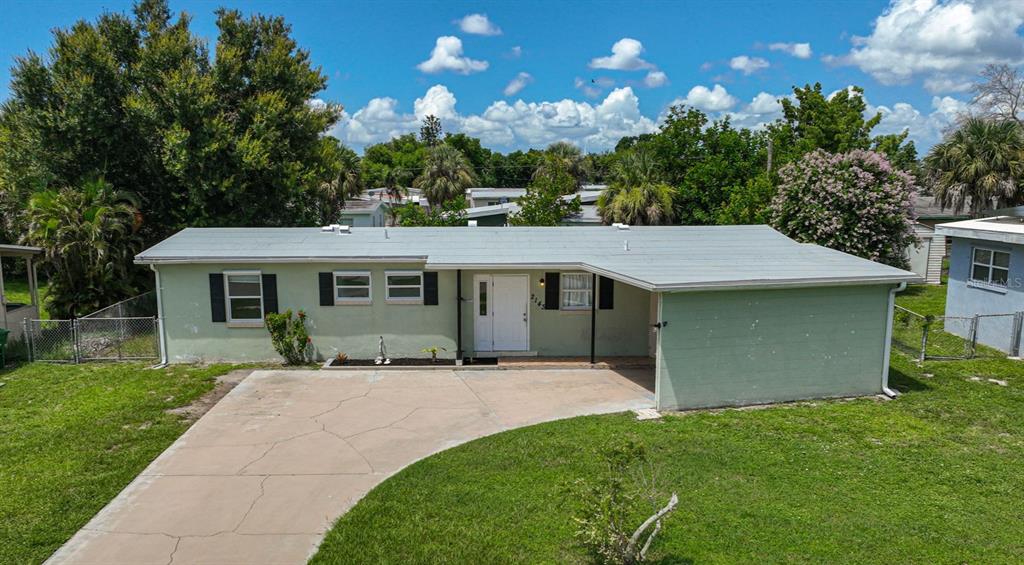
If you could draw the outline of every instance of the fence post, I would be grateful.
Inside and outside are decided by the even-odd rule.
[[[80,354],[79,331],[79,324],[77,319],[71,319],[71,325],[73,348],[73,362],[76,364],[80,364]]]
[[[977,335],[980,318],[980,315],[975,315],[972,320],[972,323],[970,335],[970,349],[968,353],[968,358],[974,358],[976,354]]]
[[[923,363],[926,358],[926,354],[928,338],[928,335],[930,327],[930,323],[926,320],[922,326],[922,333],[921,344],[918,362]]]
[[[31,363],[33,360],[32,345],[32,341],[31,334],[29,330],[28,318],[22,318],[23,334],[25,338],[26,354],[29,362]]]
[[[1012,324],[1011,333],[1010,356],[1013,357],[1020,357],[1020,348],[1022,324],[1024,321],[1024,312],[1015,312]]]

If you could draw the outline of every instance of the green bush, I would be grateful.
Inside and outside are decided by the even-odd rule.
[[[271,313],[266,315],[266,323],[274,348],[285,360],[290,365],[303,364],[306,360],[306,351],[312,341],[305,328],[306,313],[300,309],[294,319],[290,309],[280,314]]]

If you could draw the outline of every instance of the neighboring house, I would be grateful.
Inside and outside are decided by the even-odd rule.
[[[942,263],[946,253],[946,245],[945,238],[941,235],[937,235],[934,228],[921,223],[915,223],[913,227],[919,243],[908,245],[907,254],[910,266],[910,270],[922,277],[927,284],[941,284]]]
[[[954,214],[952,209],[944,209],[938,204],[933,196],[918,195],[914,197],[914,211],[916,222],[924,225],[933,228],[938,224],[943,223],[969,219],[970,215],[964,212]]]
[[[358,199],[346,200],[339,219],[339,223],[353,227],[383,227],[387,225],[388,213],[388,203],[379,199],[369,198],[371,199]]]
[[[492,206],[516,202],[526,194],[526,188],[490,188],[481,187],[467,189],[467,207],[471,208],[487,206]]]
[[[0,327],[9,331],[8,342],[13,343],[21,340],[24,334],[24,320],[39,319],[39,301],[37,284],[36,263],[38,256],[42,254],[42,248],[14,245],[0,244]],[[30,299],[29,304],[9,300],[5,292],[5,285],[3,263],[3,258],[24,259],[27,276]]]
[[[936,233],[947,237],[952,241],[945,313],[947,317],[960,317],[972,319],[981,315],[976,324],[976,341],[1009,353],[1019,353],[1020,344],[1020,317],[1014,315],[1024,309],[1024,219],[1018,217],[999,216],[995,217],[941,224],[936,227]],[[944,325],[947,331],[969,339],[972,323],[968,320],[947,320]]]
[[[135,261],[156,271],[164,359],[170,362],[230,360],[242,362],[277,359],[262,319],[267,312],[303,309],[316,354],[323,359],[342,352],[355,359],[376,357],[381,335],[392,358],[426,357],[425,348],[439,347],[448,359],[515,356],[589,357],[591,361],[612,356],[651,357],[655,361],[657,406],[668,409],[887,393],[888,360],[894,293],[915,274],[814,245],[797,243],[766,226],[650,227],[604,226],[584,230],[576,227],[466,228],[189,228],[138,254]]]
[[[492,227],[508,225],[510,217],[519,212],[519,204],[512,202],[466,208],[467,223],[475,222],[477,226]],[[565,218],[562,225],[582,225],[586,224],[597,225],[602,223],[595,204],[600,192],[579,192],[575,194],[563,196],[563,200],[570,200],[579,197],[581,201],[581,212]]]

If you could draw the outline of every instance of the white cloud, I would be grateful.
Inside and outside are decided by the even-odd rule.
[[[502,30],[490,21],[486,14],[473,13],[465,16],[456,22],[464,33],[488,36],[502,35]]]
[[[578,76],[574,80],[574,87],[582,92],[582,93],[589,98],[596,98],[600,96],[603,90],[597,85],[595,80],[588,82]]]
[[[716,112],[731,109],[738,101],[736,98],[729,94],[725,88],[719,84],[715,84],[713,88],[709,89],[702,85],[694,86],[689,92],[685,98],[675,100],[672,104],[683,104],[697,108],[709,112]]]
[[[666,73],[652,70],[648,72],[644,79],[644,85],[650,88],[656,88],[667,84],[668,80]]]
[[[746,55],[742,55],[731,58],[730,62],[730,68],[741,71],[746,76],[770,66],[768,61],[762,58],[756,57],[750,57]]]
[[[417,65],[418,69],[426,73],[437,73],[445,71],[450,71],[465,75],[486,70],[490,64],[486,61],[476,60],[463,56],[463,48],[461,40],[457,37],[451,36],[442,36],[437,38],[435,46],[432,51],[429,59]]]
[[[521,100],[511,103],[501,100],[494,102],[482,114],[464,115],[457,113],[455,96],[443,85],[435,85],[414,102],[414,114],[403,114],[397,110],[398,102],[391,98],[376,98],[351,116],[345,113],[331,134],[351,145],[358,147],[387,140],[393,136],[416,131],[424,115],[433,114],[441,118],[446,131],[461,131],[480,138],[485,145],[501,148],[542,147],[554,141],[566,140],[575,143],[589,152],[611,149],[621,137],[653,132],[656,128],[655,122],[640,113],[638,98],[630,87],[615,89],[598,104],[565,99],[560,101],[527,103]]]
[[[845,56],[828,56],[823,59],[829,63],[854,65],[886,85],[905,84],[920,76],[925,78],[925,87],[934,92],[962,91],[966,78],[977,73],[987,63],[1019,64],[1024,61],[1024,39],[1018,32],[1024,21],[1024,3],[1019,0],[951,0],[940,2],[933,0],[893,0],[892,4],[875,20],[872,33],[867,37],[853,36],[853,48]]]
[[[508,58],[519,59],[522,55],[522,46],[513,46],[507,55]]]
[[[518,93],[534,80],[530,74],[525,72],[519,72],[508,84],[504,89],[503,93],[506,97],[513,96]]]
[[[968,110],[969,103],[947,96],[933,96],[931,103],[931,113],[924,114],[909,103],[898,102],[890,106],[881,105],[877,106],[868,105],[866,114],[870,116],[881,112],[882,118],[878,126],[873,130],[872,134],[893,134],[909,130],[909,136],[915,143],[920,151],[940,141],[945,131],[954,126],[959,116]]]
[[[780,51],[801,59],[809,59],[812,55],[812,50],[809,43],[789,43],[779,42],[767,45],[770,51]]]
[[[747,107],[748,111],[755,114],[760,115],[779,113],[781,114],[781,106],[780,102],[781,98],[770,94],[766,92],[761,92],[755,96]]]
[[[596,69],[627,70],[653,69],[654,65],[639,57],[643,51],[643,47],[640,41],[630,38],[622,38],[611,47],[612,55],[604,57],[595,58],[590,61],[589,66]]]

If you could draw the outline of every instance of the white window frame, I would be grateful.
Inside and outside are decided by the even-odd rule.
[[[332,274],[332,282],[335,305],[365,305],[372,304],[373,292],[373,279],[371,271],[334,271]],[[364,298],[362,297],[339,297],[338,291],[340,287],[337,279],[340,276],[365,276],[368,280],[367,289],[368,287],[368,296]]]
[[[264,306],[262,280],[262,272],[258,270],[237,270],[235,271],[223,271],[226,318],[226,322],[231,325],[260,326],[264,325]],[[253,274],[257,277],[259,285],[259,296],[232,296],[230,292],[230,277],[235,276],[252,276]],[[260,306],[259,310],[260,314],[260,318],[245,318],[237,319],[232,317],[232,312],[231,303],[233,299],[250,299],[252,298],[258,298],[260,302]]]
[[[1009,276],[1011,255],[1008,251],[982,247],[972,247],[970,269],[968,280],[973,283],[1000,288],[1006,288],[1009,280]],[[1002,283],[994,281],[992,276],[995,269],[1006,271],[1006,277],[1007,283]],[[974,271],[976,266],[985,267],[988,271],[988,275],[987,279],[978,279],[974,278]],[[995,253],[1000,253],[1007,256],[1007,266],[1003,267],[995,265]],[[976,257],[978,251],[985,251],[989,252],[989,261],[986,263],[977,261]]]
[[[593,277],[591,273],[585,272],[566,272],[560,274],[559,297],[559,309],[565,311],[588,311],[592,309],[594,302]],[[589,296],[589,303],[582,306],[567,306],[565,300],[567,293],[587,293]],[[566,276],[583,276],[590,288],[584,289],[567,289],[564,282]]]
[[[395,271],[385,271],[385,296],[386,302],[402,304],[422,304],[424,299],[424,286],[423,271],[405,270],[399,270]],[[415,276],[419,277],[420,283],[417,285],[391,285],[389,278],[392,276]],[[391,288],[419,288],[419,297],[391,297]]]

